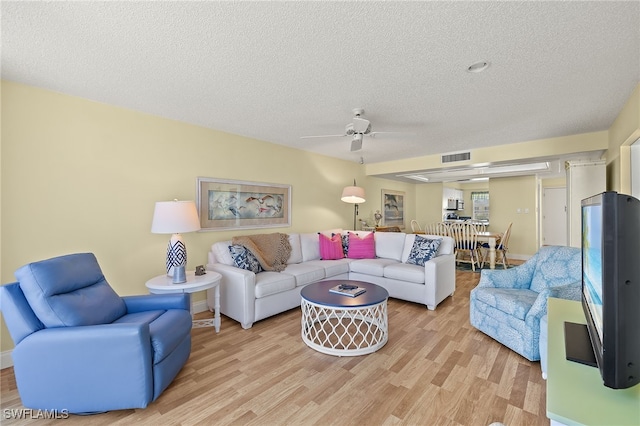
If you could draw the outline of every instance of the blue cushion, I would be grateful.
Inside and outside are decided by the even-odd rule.
[[[342,245],[343,249],[344,257],[347,257],[348,255],[349,243],[349,238],[348,233],[346,234],[341,235]],[[332,236],[334,235],[333,233]]]
[[[102,272],[94,255],[90,253],[80,253],[58,257],[29,264],[18,269],[15,273],[26,299],[39,320],[47,327],[79,326],[88,325],[107,324],[112,322],[126,313],[126,307],[124,302],[108,284]]]
[[[229,248],[230,253],[236,267],[250,271],[256,273],[262,272],[263,269],[256,257],[245,247],[241,245],[230,245]]]
[[[538,297],[538,293],[527,289],[482,288],[477,288],[475,292],[476,299],[503,312],[520,320],[524,320],[529,311]]]
[[[419,236],[421,235],[416,235],[412,248],[406,263],[422,266],[428,261],[435,256],[441,243],[442,239],[430,239]]]
[[[548,246],[540,249],[538,253],[538,258],[536,264],[536,268],[530,284],[530,289],[537,292],[540,292],[545,289],[570,284],[580,280],[582,276],[582,270],[581,251],[573,247],[561,246]]]

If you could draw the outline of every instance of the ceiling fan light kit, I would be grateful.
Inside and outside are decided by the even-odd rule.
[[[364,137],[366,135],[373,138],[378,134],[408,134],[403,132],[372,132],[372,127],[371,122],[363,117],[364,112],[364,108],[354,108],[352,111],[354,115],[352,122],[347,124],[345,127],[345,133],[342,135],[328,135],[306,136],[301,137],[301,139],[314,138],[328,138],[352,136],[350,151],[352,152],[361,150]]]
[[[363,135],[361,134],[355,134],[352,140],[351,145],[350,151],[354,152],[362,149],[362,145]]]

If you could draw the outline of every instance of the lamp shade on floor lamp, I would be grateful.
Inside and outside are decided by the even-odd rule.
[[[193,232],[200,230],[200,224],[195,203],[192,201],[166,201],[156,202],[154,212],[151,230],[152,233],[165,234],[172,234],[167,250],[166,268],[168,276],[173,276],[174,269],[179,266],[186,266],[187,260],[187,251],[181,233]]]
[[[354,179],[354,185],[345,187],[342,192],[341,201],[354,204],[354,221],[353,230],[356,231],[356,218],[358,214],[358,204],[365,202],[365,192],[363,188],[355,186],[357,185]]]

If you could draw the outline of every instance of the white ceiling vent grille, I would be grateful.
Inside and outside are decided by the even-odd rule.
[[[455,153],[442,155],[441,158],[441,162],[444,163],[448,163],[462,161],[470,160],[470,152],[462,152],[458,153]]]

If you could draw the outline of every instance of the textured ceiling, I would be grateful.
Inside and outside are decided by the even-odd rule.
[[[608,129],[640,79],[640,2],[594,1],[530,2],[173,2],[51,2],[1,1],[2,78],[343,159],[371,163]],[[342,134],[356,107],[363,107],[374,131],[399,131],[413,134],[365,137],[362,151],[350,152],[350,138],[300,139],[304,135]],[[491,65],[483,74],[466,72],[468,66],[478,61],[490,61]]]

